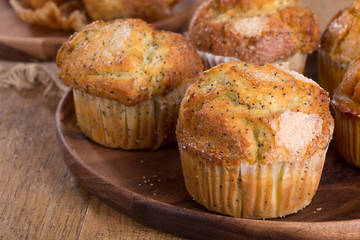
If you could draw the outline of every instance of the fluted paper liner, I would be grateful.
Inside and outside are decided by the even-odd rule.
[[[353,166],[360,167],[360,117],[353,115],[349,113],[345,113],[341,112],[334,107],[335,128],[335,132],[336,144],[340,153],[346,161]]]
[[[273,218],[287,215],[299,211],[308,205],[311,201],[317,189],[320,179],[327,149],[317,151],[311,158],[292,163],[262,164],[258,163],[251,165],[244,163],[237,167],[229,168],[213,163],[211,163],[197,156],[193,156],[185,149],[179,148],[181,157],[182,166],[186,187],[190,195],[200,204],[212,211],[236,217],[249,218]]]
[[[344,77],[345,73],[348,68],[350,64],[348,63],[340,62],[334,59],[332,59],[328,53],[321,49],[319,49],[318,52],[318,66],[319,82],[322,87],[329,92],[329,96],[332,97],[335,89],[340,83]]]
[[[242,61],[236,57],[232,57],[215,55],[211,53],[207,52],[197,51],[203,62],[204,68],[205,70],[213,67],[219,64],[228,62],[233,61]],[[289,65],[290,70],[293,70],[299,73],[303,73],[305,68],[306,61],[307,55],[299,52],[292,56],[286,59],[276,61],[271,64],[279,64],[288,63]]]
[[[92,140],[106,147],[128,149],[155,149],[161,146],[175,141],[175,130],[180,102],[186,90],[186,86],[182,86],[163,96],[156,96],[151,99],[133,106],[127,106],[117,101],[91,95],[81,91],[73,89],[76,116],[78,125],[83,133]]]

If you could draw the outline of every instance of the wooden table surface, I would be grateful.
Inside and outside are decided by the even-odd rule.
[[[42,92],[43,88],[39,85],[38,89],[19,92],[12,88],[6,89],[0,89],[0,239],[150,239],[180,239],[179,237],[144,226],[108,206],[81,186],[67,168],[64,163],[56,142],[54,118],[55,110],[59,100],[58,98],[44,96]]]

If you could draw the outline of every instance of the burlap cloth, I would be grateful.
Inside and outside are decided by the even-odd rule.
[[[27,90],[36,87],[39,83],[45,86],[43,93],[45,95],[53,96],[57,97],[61,96],[65,93],[68,88],[59,80],[57,76],[60,70],[56,66],[55,62],[35,63],[24,63],[8,61],[0,60],[0,88],[4,88],[13,87],[18,90]]]

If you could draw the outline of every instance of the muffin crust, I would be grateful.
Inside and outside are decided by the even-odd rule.
[[[57,56],[57,63],[61,70],[59,77],[66,85],[93,95],[119,101],[128,106],[133,106],[141,102],[148,100],[157,95],[166,95],[179,86],[194,82],[202,70],[202,64],[198,55],[191,45],[179,34],[154,30],[154,27],[139,19],[118,19],[108,24],[103,21],[96,21],[74,35],[62,45]]]
[[[180,109],[177,136],[179,147],[185,149],[192,155],[229,168],[245,163],[250,164],[264,163],[297,162],[308,159],[319,151],[323,152],[327,147],[332,135],[334,124],[328,107],[330,102],[327,92],[321,88],[314,82],[293,71],[289,71],[267,64],[263,67],[242,62],[232,62],[222,64],[204,73],[198,82],[191,85],[184,98]]]
[[[297,6],[295,0],[284,0],[286,1],[272,0],[268,1],[262,0],[208,0],[202,4],[196,12],[190,24],[189,35],[191,42],[199,51],[210,52],[216,55],[235,57],[245,61],[261,65],[289,57],[298,52],[306,53],[310,53],[318,47],[320,40],[320,32],[316,16],[311,10]]]

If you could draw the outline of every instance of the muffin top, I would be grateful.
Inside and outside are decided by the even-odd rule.
[[[167,16],[171,13],[173,7],[179,0],[114,0],[83,0],[86,9],[89,16],[94,20],[112,20],[118,18],[140,18],[148,22],[153,22],[157,20],[161,19]]]
[[[342,112],[349,113],[356,116],[360,119],[360,59],[357,59],[349,68],[346,73],[342,81],[337,88],[334,93],[332,102],[332,106]]]
[[[296,0],[208,0],[201,5],[197,10],[190,24],[189,37],[192,43],[199,51],[210,52],[216,55],[236,57],[244,61],[262,65],[269,62],[273,62],[293,55],[298,52],[309,53],[317,49],[320,41],[320,31],[316,15],[310,10],[296,5]]]
[[[182,101],[179,114],[179,122],[177,128],[177,136],[179,147],[186,149],[191,154],[228,167],[237,166],[241,164],[291,162],[300,161],[309,157],[327,147],[332,135],[334,124],[329,109],[329,94],[316,83],[295,72],[271,65],[259,66],[241,62],[229,62],[217,66],[203,73],[200,79],[189,87]]]
[[[109,23],[97,21],[89,25],[81,31],[76,33],[66,41],[58,51],[57,64],[61,70],[59,77],[66,85],[90,94],[119,101],[128,106],[132,106],[149,99],[156,95],[165,95],[180,85],[192,83],[197,79],[203,67],[200,58],[190,43],[179,34],[163,31],[156,31],[153,26],[138,19],[120,19]]]
[[[328,53],[330,57],[338,61],[343,62],[349,63],[356,59],[360,50],[360,0],[355,0],[351,7],[338,12],[336,16],[331,20],[323,34],[321,41],[321,48]]]

